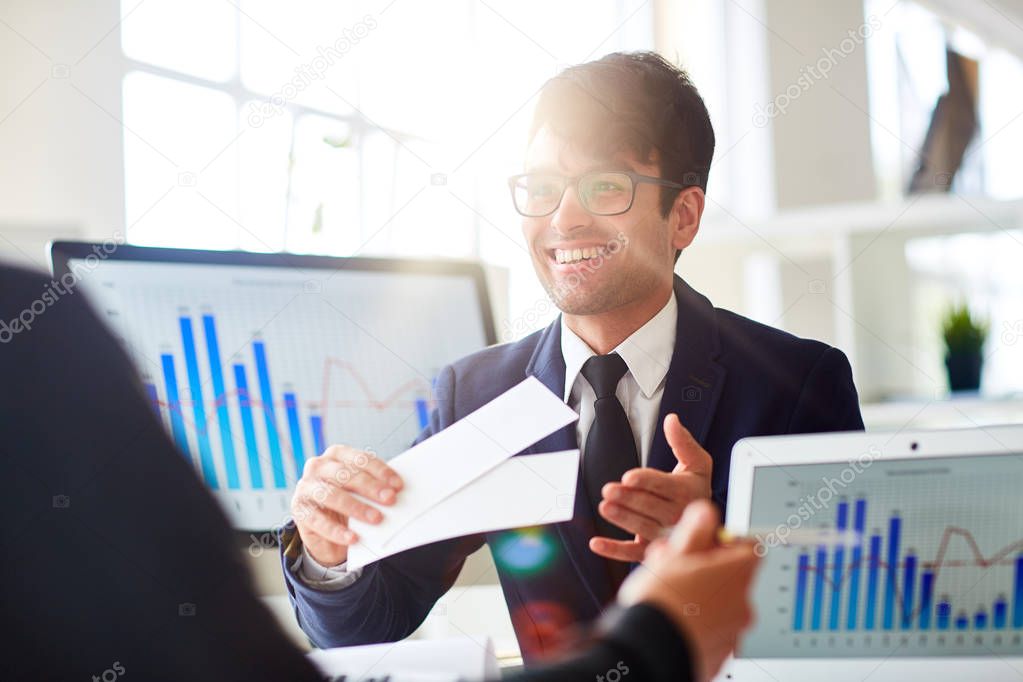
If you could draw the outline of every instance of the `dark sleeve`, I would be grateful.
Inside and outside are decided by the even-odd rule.
[[[396,641],[407,637],[417,629],[434,605],[453,585],[467,557],[482,546],[485,535],[473,535],[439,542],[405,551],[366,566],[361,576],[350,586],[337,590],[323,590],[307,585],[289,568],[302,550],[294,524],[290,522],[281,534],[282,564],[289,595],[299,624],[315,646],[325,648]],[[454,422],[454,371],[447,367],[438,374],[434,391],[436,408],[432,412],[429,424],[415,441],[419,443]]]
[[[807,375],[786,433],[811,433],[841,431],[862,431],[864,427],[860,411],[857,392],[848,360],[843,352],[833,347],[825,350]]]
[[[531,667],[521,672],[502,678],[511,682],[590,682],[594,680],[632,679],[647,682],[685,682],[693,679],[692,663],[687,643],[670,618],[657,608],[646,604],[639,604],[610,617],[610,622],[589,646],[576,652],[566,660],[556,663]]]
[[[4,484],[2,537],[5,555],[1,570],[7,651],[18,652],[0,659],[0,679],[108,679],[110,675],[149,680],[314,680],[320,678],[298,649],[291,644],[256,595],[226,518],[159,423],[124,352],[77,293],[58,295],[42,277],[0,267],[0,328],[19,318],[18,332],[0,335],[0,449]]]

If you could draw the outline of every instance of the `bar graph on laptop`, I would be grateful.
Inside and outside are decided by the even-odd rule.
[[[854,477],[845,465],[821,464],[767,468],[757,472],[751,527],[774,530],[780,539],[788,528],[826,529],[831,539],[807,545],[770,542],[754,594],[759,620],[742,645],[748,657],[806,656],[973,655],[980,651],[1018,655],[1023,649],[1023,500],[1018,492],[1023,482],[1023,464],[1018,456],[982,456],[961,459],[876,462]]]
[[[1023,539],[998,550],[990,557],[984,557],[969,530],[949,526],[943,533],[936,556],[928,561],[902,541],[903,519],[897,515],[888,516],[886,527],[867,533],[865,525],[867,499],[859,498],[852,502],[843,500],[837,503],[835,529],[842,531],[853,530],[851,551],[844,545],[800,549],[797,561],[792,612],[792,632],[920,631],[921,632],[1023,630]],[[1002,589],[989,603],[976,604],[965,595],[956,603],[936,585],[942,574],[958,569],[989,570],[1002,566],[1007,570],[998,571],[1003,580]],[[950,544],[957,539],[967,545],[972,556],[961,560],[946,560]]]

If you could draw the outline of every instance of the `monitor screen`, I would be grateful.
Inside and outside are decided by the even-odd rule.
[[[173,260],[159,260],[160,250],[121,247],[117,257],[88,263],[72,254],[59,263],[55,253],[55,269],[81,273],[78,286],[123,341],[143,380],[149,402],[179,448],[240,529],[257,530],[279,526],[289,513],[291,492],[307,461],[332,444],[345,444],[387,459],[407,449],[430,418],[432,382],[442,367],[493,342],[493,328],[479,266],[313,257],[271,258],[269,254],[201,254],[190,262],[186,252],[171,249]]]
[[[808,658],[962,656],[1019,656],[1023,651],[1023,459],[1017,452],[1001,455],[875,460],[866,466],[853,462],[759,466],[754,471],[750,527],[769,547],[754,590],[758,621],[742,640],[741,658]],[[834,544],[802,545],[770,541],[798,529],[827,529]]]

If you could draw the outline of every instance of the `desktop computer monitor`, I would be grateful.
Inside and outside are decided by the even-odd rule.
[[[279,526],[289,514],[291,492],[307,460],[322,453],[329,444],[345,444],[387,459],[405,450],[430,420],[432,382],[443,366],[496,341],[482,267],[466,262],[306,256],[278,253],[223,252],[119,246],[115,249],[79,242],[58,242],[50,245],[54,277],[70,276],[117,335],[139,371],[148,401],[182,452],[240,530],[263,530]]]

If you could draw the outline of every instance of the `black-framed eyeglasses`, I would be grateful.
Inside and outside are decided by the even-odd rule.
[[[537,172],[515,175],[508,179],[515,209],[524,217],[542,217],[552,214],[559,206],[567,188],[574,184],[579,201],[583,208],[591,214],[599,216],[611,216],[626,213],[633,205],[637,183],[654,184],[680,190],[694,185],[683,185],[657,177],[644,175],[629,171],[592,171],[571,178],[551,173]]]

